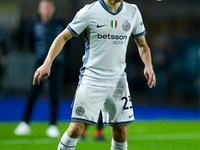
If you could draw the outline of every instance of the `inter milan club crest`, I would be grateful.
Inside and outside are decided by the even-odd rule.
[[[131,26],[129,22],[127,21],[129,20],[125,20],[125,21],[122,25],[123,30],[125,31],[129,31]]]
[[[111,20],[111,27],[115,29],[116,27],[117,29],[117,20]]]
[[[85,112],[85,109],[82,107],[80,106],[76,108],[76,113],[78,116],[82,116]]]

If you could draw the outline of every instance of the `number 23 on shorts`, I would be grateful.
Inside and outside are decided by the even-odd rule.
[[[132,106],[132,101],[130,96],[129,95],[127,99],[127,97],[123,97],[120,99],[124,101],[123,110],[132,109],[133,107]],[[129,106],[128,103],[128,102],[131,103]]]

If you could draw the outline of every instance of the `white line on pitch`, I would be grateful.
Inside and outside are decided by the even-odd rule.
[[[187,140],[200,139],[200,132],[196,133],[198,132],[194,133],[179,133],[163,134],[150,134],[136,135],[130,137],[135,139],[133,140]]]
[[[147,134],[139,135],[129,136],[131,137],[130,141],[132,139],[137,140],[150,140],[148,141],[155,140],[159,140],[157,141],[164,140],[189,140],[200,139],[200,132],[196,133],[181,133],[163,134]],[[16,139],[4,140],[0,140],[0,145],[11,145],[28,144],[46,144],[55,143],[59,143],[59,140],[57,139],[43,138],[39,138],[37,139]]]
[[[12,145],[27,144],[46,144],[55,143],[59,143],[59,140],[55,139],[45,138],[38,139],[40,138],[36,139],[16,139],[4,140],[0,140],[0,145]]]

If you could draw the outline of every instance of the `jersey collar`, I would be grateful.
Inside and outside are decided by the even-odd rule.
[[[107,6],[104,2],[103,0],[99,0],[100,3],[104,9],[108,12],[113,15],[116,15],[122,10],[123,6],[123,2],[121,2],[120,6],[116,12],[115,13],[111,12]]]

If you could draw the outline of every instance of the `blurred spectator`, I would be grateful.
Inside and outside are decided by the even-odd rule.
[[[169,78],[169,74],[170,68],[169,70],[170,65],[170,61],[169,46],[170,46],[168,42],[169,41],[169,37],[167,33],[162,33],[157,36],[154,37],[151,47],[152,51],[152,60],[154,64],[154,69],[156,73],[157,81],[156,88],[151,90],[147,89],[149,91],[148,94],[150,97],[150,98],[154,100],[154,103],[162,103],[168,98]]]
[[[43,63],[45,59],[52,42],[61,31],[66,27],[65,23],[61,20],[55,10],[54,2],[50,0],[41,0],[38,9],[38,13],[36,17],[28,30],[28,37],[30,44],[31,48],[34,52],[36,61],[35,68],[38,68]],[[47,136],[52,137],[59,137],[60,133],[56,125],[57,123],[58,100],[58,97],[63,77],[63,73],[64,49],[58,56],[55,60],[52,66],[51,76],[48,79],[50,83],[49,85],[50,103],[50,111],[51,109],[50,118],[50,125],[46,131]],[[45,83],[41,83],[43,84],[32,86],[30,94],[28,97],[23,118],[19,125],[17,127],[14,132],[17,135],[25,135],[31,132],[30,126],[29,126],[31,114],[35,101],[42,89]]]
[[[4,33],[2,28],[0,28],[0,99],[3,95],[3,89],[2,84],[3,78],[5,71],[7,60],[6,55],[8,52],[7,46],[6,42],[5,33]]]
[[[142,95],[144,95],[143,91],[144,92],[146,88],[146,81],[145,77],[141,76],[143,75],[143,71],[144,67],[143,63],[140,58],[139,55],[139,53],[136,47],[129,47],[129,49],[127,53],[127,61],[126,59],[127,65],[126,70],[127,74],[127,78],[129,83],[131,94],[132,92],[134,96],[134,102],[138,103],[137,102],[137,98],[136,100],[135,98],[139,96],[141,98],[140,95],[144,96]],[[141,101],[141,99],[139,100]]]

